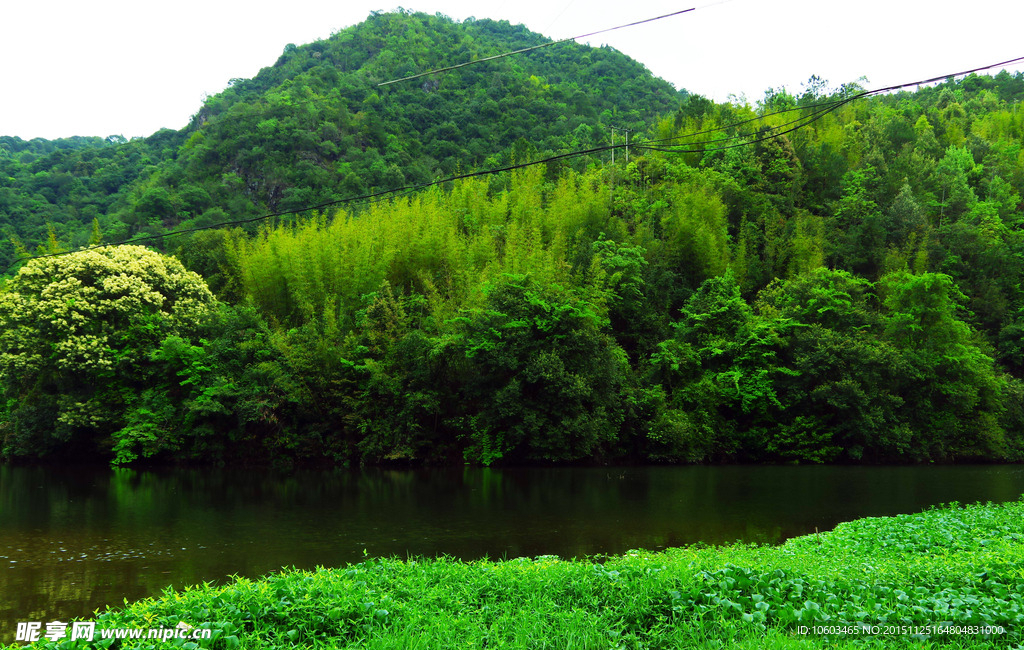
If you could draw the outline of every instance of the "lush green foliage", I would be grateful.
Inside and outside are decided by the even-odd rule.
[[[3,389],[3,450],[5,455],[45,455],[59,446],[61,453],[90,451],[94,443],[107,444],[111,435],[118,459],[131,459],[137,446],[154,450],[178,447],[152,420],[154,404],[149,401],[150,365],[168,337],[190,336],[213,308],[214,298],[200,276],[185,270],[178,261],[137,246],[121,246],[35,259],[25,265],[0,293],[0,383]]]
[[[892,271],[875,282],[818,266],[775,282],[747,300],[740,281],[721,256],[729,253],[722,173],[679,167],[673,179],[647,190],[656,210],[619,213],[609,209],[603,171],[567,172],[554,184],[537,168],[514,174],[506,190],[473,179],[352,214],[343,212],[244,234],[203,235],[182,257],[207,262],[203,267],[239,306],[225,306],[189,338],[161,332],[149,344],[130,410],[106,409],[126,424],[115,436],[118,461],[170,451],[177,456],[345,462],[575,460],[631,457],[672,461],[747,460],[822,462],[1019,458],[1023,449],[1019,412],[1006,406],[1021,389],[995,366],[990,349],[966,321],[965,296],[945,273]],[[7,418],[24,435],[46,438],[50,422],[21,416],[44,403],[22,387],[27,400]],[[8,444],[9,456],[47,451]],[[702,250],[709,263],[694,264]]]
[[[0,251],[0,263],[6,268],[18,258],[20,247],[32,248],[47,242],[51,232],[66,245],[83,246],[102,236],[113,242],[130,234],[127,225],[108,217],[124,209],[130,185],[163,156],[178,135],[170,131],[162,131],[149,138],[128,142],[119,136],[100,138],[73,138],[51,141],[37,139],[27,142],[15,137],[0,136],[0,229],[5,235]],[[104,227],[98,230],[102,219]]]
[[[26,142],[12,137],[0,138],[0,228],[30,248],[46,240],[49,227],[65,245],[82,246],[92,237],[94,218],[105,241],[117,241],[134,234],[160,234],[171,228],[208,225],[433,181],[439,176],[603,144],[609,140],[611,126],[638,130],[675,106],[679,94],[668,83],[651,76],[640,64],[612,49],[565,43],[513,59],[505,58],[466,68],[457,75],[439,75],[379,88],[378,83],[429,69],[540,44],[547,39],[506,21],[474,20],[456,23],[446,17],[399,11],[373,14],[365,22],[308,45],[287,47],[279,60],[252,79],[234,79],[225,91],[207,99],[183,131],[165,131],[129,142],[119,136]],[[15,246],[0,251],[3,266],[17,259]]]
[[[186,331],[128,325],[120,348],[134,362],[99,402],[76,401],[102,409],[107,455],[125,462],[137,456],[358,463],[396,461],[481,463],[598,460],[844,462],[1019,460],[1024,457],[1024,229],[1023,74],[976,77],[850,103],[785,136],[759,137],[858,87],[830,91],[815,77],[799,96],[772,89],[758,105],[718,104],[673,90],[615,51],[564,44],[408,83],[379,87],[376,83],[420,70],[539,43],[541,37],[503,22],[447,20],[399,10],[304,47],[289,46],[276,64],[208,99],[187,129],[136,141],[74,139],[54,142],[0,139],[0,209],[13,240],[8,259],[36,243],[48,252],[132,233],[162,233],[174,226],[212,224],[425,181],[451,173],[604,143],[611,125],[636,129],[630,161],[606,165],[594,156],[435,186],[422,192],[264,224],[259,231],[204,231],[174,239],[180,261],[204,277],[223,304]],[[52,428],[71,417],[69,394],[103,392],[97,379],[5,374],[4,457],[69,452],[70,432]],[[34,326],[12,319],[0,335],[12,345]],[[48,350],[53,369],[79,362],[58,345]],[[684,152],[644,149],[649,141],[682,143]]]
[[[1008,379],[1000,376],[966,324],[957,318],[958,298],[949,276],[900,272],[885,275],[876,285],[844,272],[820,268],[763,290],[752,308],[747,305],[731,275],[707,280],[685,305],[673,339],[666,341],[652,358],[656,380],[664,387],[671,407],[697,427],[705,457],[732,453],[744,458],[806,461],[928,459],[1007,456],[1007,434],[999,423]],[[1020,439],[1013,431],[1012,444],[1019,445]]]
[[[182,623],[212,630],[211,641],[171,641],[169,647],[209,648],[413,648],[464,647],[709,648],[932,647],[1009,648],[1021,643],[1024,617],[1024,501],[1002,505],[950,506],[913,515],[859,520],[839,525],[834,531],[792,539],[781,546],[694,547],[673,549],[659,554],[637,551],[599,561],[587,559],[563,560],[553,556],[467,562],[445,559],[376,559],[345,567],[311,572],[288,570],[258,580],[238,579],[224,586],[205,585],[179,590],[168,589],[162,596],[96,615],[97,628],[173,628]],[[64,649],[88,647],[83,641],[43,641],[26,647]],[[846,627],[846,634],[799,633],[800,625]],[[994,632],[938,632],[941,626],[989,626]],[[152,641],[128,642],[117,647],[151,647]]]
[[[571,460],[607,456],[619,436],[623,418],[622,392],[628,371],[625,356],[605,330],[607,323],[591,304],[556,285],[536,286],[525,276],[512,276],[487,288],[487,308],[474,312],[467,322],[461,344],[467,359],[461,393],[472,441],[466,451],[467,459],[489,463],[525,445],[533,457],[551,460]]]

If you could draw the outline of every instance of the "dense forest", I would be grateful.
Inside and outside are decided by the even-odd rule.
[[[0,136],[0,227],[7,236],[0,253],[4,267],[17,259],[19,240],[29,246],[46,241],[50,228],[65,245],[85,246],[99,228],[106,241],[221,223],[434,180],[460,170],[494,167],[514,159],[524,162],[540,154],[581,149],[608,141],[611,126],[640,130],[677,106],[680,93],[619,52],[567,43],[467,67],[457,73],[386,86],[377,84],[430,67],[485,57],[546,42],[543,37],[506,21],[477,20],[456,24],[442,17],[402,13],[376,15],[325,40],[299,47],[288,45],[279,60],[252,79],[233,79],[226,91],[208,98],[183,131],[162,130],[150,137],[126,142],[120,136],[42,141]]]
[[[275,65],[207,100],[187,128],[138,139],[0,140],[0,218],[8,240],[0,261],[15,264],[0,295],[0,444],[5,458],[362,463],[401,462],[939,462],[1024,459],[1024,149],[1024,74],[971,75],[918,89],[843,102],[860,88],[811,78],[799,93],[770,89],[756,105],[720,104],[674,89],[617,51],[566,43],[388,87],[381,81],[543,42],[544,38],[502,21],[465,21],[401,12],[379,15],[316,44],[287,48]],[[346,200],[610,144],[612,127],[633,130],[631,148],[583,155],[359,201]],[[148,244],[76,249],[138,236]]]

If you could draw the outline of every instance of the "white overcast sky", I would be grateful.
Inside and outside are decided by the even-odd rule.
[[[631,2],[599,0],[397,0],[411,10],[444,14],[460,21],[468,17],[506,19],[552,38],[563,38],[697,6],[694,12],[592,38],[590,45],[610,44],[676,86],[723,102],[732,94],[756,101],[767,88],[784,86],[794,93],[814,73],[836,86],[866,76],[868,89],[917,80],[1024,56],[1024,1],[1018,0],[842,0],[681,0],[635,0]],[[199,108],[204,95],[222,91],[230,78],[249,77],[275,62],[287,43],[309,43],[364,20],[371,10],[392,10],[399,5],[365,0],[291,0],[287,2],[200,0],[54,0],[35,2],[3,0],[0,6],[0,135],[54,138],[78,135],[148,136],[162,127],[182,128]]]

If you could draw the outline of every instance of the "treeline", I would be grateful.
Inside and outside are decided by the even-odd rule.
[[[40,139],[25,141],[17,137],[0,136],[0,231],[4,236],[0,246],[0,265],[6,268],[27,251],[35,252],[38,246],[46,246],[51,234],[66,246],[76,247],[86,245],[100,226],[109,242],[127,238],[131,233],[129,226],[112,216],[128,208],[130,186],[153,168],[161,158],[167,140],[173,140],[173,131],[163,131],[149,138],[126,141],[122,136],[69,138],[51,141]]]
[[[268,227],[255,236],[225,231],[202,232],[180,253],[187,262],[218,260],[214,283],[223,303],[172,259],[125,246],[34,260],[9,284],[0,304],[0,370],[5,392],[4,453],[9,457],[104,453],[123,463],[142,457],[208,461],[475,462],[655,460],[677,462],[753,461],[884,462],[1021,459],[1024,444],[1021,383],[993,362],[991,345],[968,322],[965,297],[948,274],[906,268],[890,270],[874,281],[812,262],[745,298],[729,229],[728,179],[720,172],[664,162],[666,178],[648,191],[656,210],[612,210],[610,200],[641,191],[610,169],[564,174],[552,184],[538,167],[513,174],[504,190],[475,179],[364,209]],[[797,257],[807,246],[798,239],[778,242]]]

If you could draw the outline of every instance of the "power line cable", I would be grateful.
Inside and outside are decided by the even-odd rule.
[[[730,123],[714,128],[683,135],[646,141],[649,144],[684,139],[725,130],[753,122],[761,121],[765,118],[786,113],[831,106],[837,104],[836,108],[848,101],[917,85],[922,85],[946,80],[952,77],[964,76],[969,74],[1024,61],[1024,57],[1018,57],[1010,60],[979,67],[966,71],[935,77],[928,79],[861,92],[839,99],[788,108]]]
[[[726,138],[715,141],[708,141],[710,143],[733,140],[742,140],[732,144],[715,147],[704,147],[692,149],[677,148],[692,145],[671,145],[662,147],[639,145],[633,147],[643,150],[673,153],[705,153],[730,149],[760,143],[795,131],[814,122],[837,109],[844,104],[855,100],[851,99],[833,107],[816,112],[806,120],[801,120],[794,126],[784,130],[776,130],[782,127],[770,127],[754,139],[748,139],[751,134],[739,135],[733,138]]]
[[[485,62],[527,52],[578,39],[585,38],[609,32],[655,21],[695,11],[697,6],[659,16],[580,35],[549,42],[462,63],[428,71],[401,78],[378,83],[377,87],[403,82],[438,73],[445,72]]]
[[[576,0],[569,0],[569,1],[552,21],[548,25],[544,30],[545,32],[549,31],[552,26],[558,22],[558,21],[572,5]],[[498,15],[497,13],[492,15]]]
[[[134,244],[206,230],[247,224],[282,216],[293,215],[343,204],[357,204],[374,202],[394,197],[389,195],[409,194],[440,184],[520,169],[536,165],[624,148],[627,144],[602,146],[560,154],[529,162],[510,165],[498,168],[455,175],[443,179],[386,190],[349,198],[330,201],[311,206],[210,225],[91,246],[72,251],[65,251],[26,257],[15,261],[5,269],[5,273],[18,264],[32,260],[58,256],[112,246]],[[1001,62],[965,71],[858,93],[841,100],[788,109],[699,133],[709,133],[770,116],[818,106],[825,107],[807,116],[769,129],[756,139],[713,148],[691,149],[681,149],[677,147],[691,146],[731,140],[737,137],[699,143],[671,145],[660,147],[634,143],[632,146],[640,149],[673,153],[700,153],[727,149],[754,144],[786,134],[808,125],[843,106],[859,99],[908,87],[930,83],[1024,61],[1024,56]],[[690,134],[661,140],[665,141],[698,135]],[[776,130],[786,125],[794,125],[783,131]]]
[[[739,133],[728,137],[694,143],[682,143],[674,145],[649,146],[659,141],[652,141],[634,146],[641,149],[674,153],[700,153],[723,150],[760,142],[792,132],[819,120],[827,114],[835,111],[844,105],[866,95],[860,94],[844,100],[823,104],[824,108],[785,123],[764,128],[757,134],[757,139],[753,140],[746,139],[756,135],[749,133]],[[713,144],[741,140],[734,144],[708,148],[704,145]],[[696,145],[703,145],[701,149],[686,149]],[[678,139],[691,136],[679,136],[673,139]],[[714,129],[707,132],[713,132],[723,129]],[[792,127],[787,129],[783,127]]]
[[[912,86],[918,86],[945,80],[1024,61],[1024,57],[1017,58],[964,71],[912,82],[899,84],[860,92],[841,99],[789,108],[758,116],[699,132],[648,141],[643,145],[634,145],[645,149],[678,153],[698,153],[726,149],[762,141],[769,138],[761,137],[757,140],[740,144],[708,149],[681,149],[681,147],[727,141],[747,137],[742,134],[702,143],[686,143],[661,147],[650,147],[651,144],[689,138],[725,130],[753,122],[761,121],[765,118],[790,112],[819,108],[823,109],[770,128],[773,132],[783,127],[798,124],[793,128],[773,133],[768,137],[773,137],[794,131],[855,100],[906,88]]]
[[[682,135],[645,141],[649,144],[665,142],[690,138],[700,135],[704,135],[726,130],[754,122],[762,121],[766,118],[787,113],[822,107],[831,106],[845,101],[841,99],[824,102],[788,108],[741,120],[728,123],[717,127]]]
[[[304,213],[344,204],[366,204],[393,197],[388,195],[401,195],[410,194],[434,186],[475,177],[496,174],[569,158],[603,152],[613,148],[609,145],[585,150],[564,153],[529,162],[515,164],[493,169],[454,175],[443,179],[381,191],[344,199],[339,199],[291,210],[281,211],[243,219],[234,220],[206,226],[202,226],[153,235],[132,238],[125,240],[88,246],[72,251],[63,251],[24,257],[12,263],[5,269],[5,273],[18,264],[24,262],[113,246],[130,245],[206,230],[238,226],[279,217]],[[625,145],[615,145],[615,148],[621,148]]]
[[[901,89],[907,87],[917,85],[924,85],[935,82],[942,81],[955,77],[965,76],[974,73],[1008,65],[1024,61],[1024,55],[1005,61],[975,68],[960,72],[952,73],[914,82],[895,85],[865,92],[866,95],[874,95]]]

